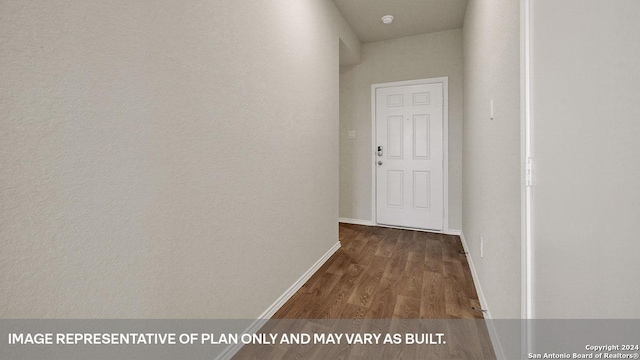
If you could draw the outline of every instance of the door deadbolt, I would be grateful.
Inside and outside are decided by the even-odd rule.
[[[377,149],[377,155],[379,156],[383,156],[383,148],[382,146],[378,146]]]

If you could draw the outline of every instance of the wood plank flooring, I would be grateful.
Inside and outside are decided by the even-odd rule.
[[[436,330],[443,332],[448,338],[446,345],[357,345],[344,343],[315,345],[246,345],[232,358],[237,360],[254,359],[266,360],[305,359],[315,360],[334,359],[364,359],[375,360],[398,359],[469,359],[496,360],[482,312],[473,311],[471,307],[479,304],[469,267],[459,237],[422,232],[344,224],[340,224],[340,241],[342,246],[279,310],[259,331],[270,334],[297,333],[333,333],[422,334]]]
[[[340,237],[341,247],[272,318],[277,319],[324,319],[357,318],[377,319],[390,318],[413,319],[482,319],[482,313],[470,308],[480,306],[466,258],[461,252],[463,248],[459,237],[424,232],[344,224],[340,224]]]

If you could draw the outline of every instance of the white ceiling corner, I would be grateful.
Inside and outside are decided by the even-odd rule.
[[[467,0],[332,0],[336,5],[362,43],[366,43],[440,31],[462,28],[467,4]],[[385,15],[394,15],[394,21],[388,25],[383,24],[381,18]]]

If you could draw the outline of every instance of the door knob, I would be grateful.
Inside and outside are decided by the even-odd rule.
[[[384,163],[382,161],[378,161],[377,163],[378,165],[382,165]]]

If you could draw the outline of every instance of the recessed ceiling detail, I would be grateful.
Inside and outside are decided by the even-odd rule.
[[[384,24],[390,24],[393,20],[393,16],[391,15],[386,15],[381,18],[381,19]]]
[[[440,31],[462,28],[467,4],[467,0],[332,0],[336,5],[362,43],[366,43]],[[386,26],[379,19],[388,14],[393,14],[394,21],[392,26]]]

